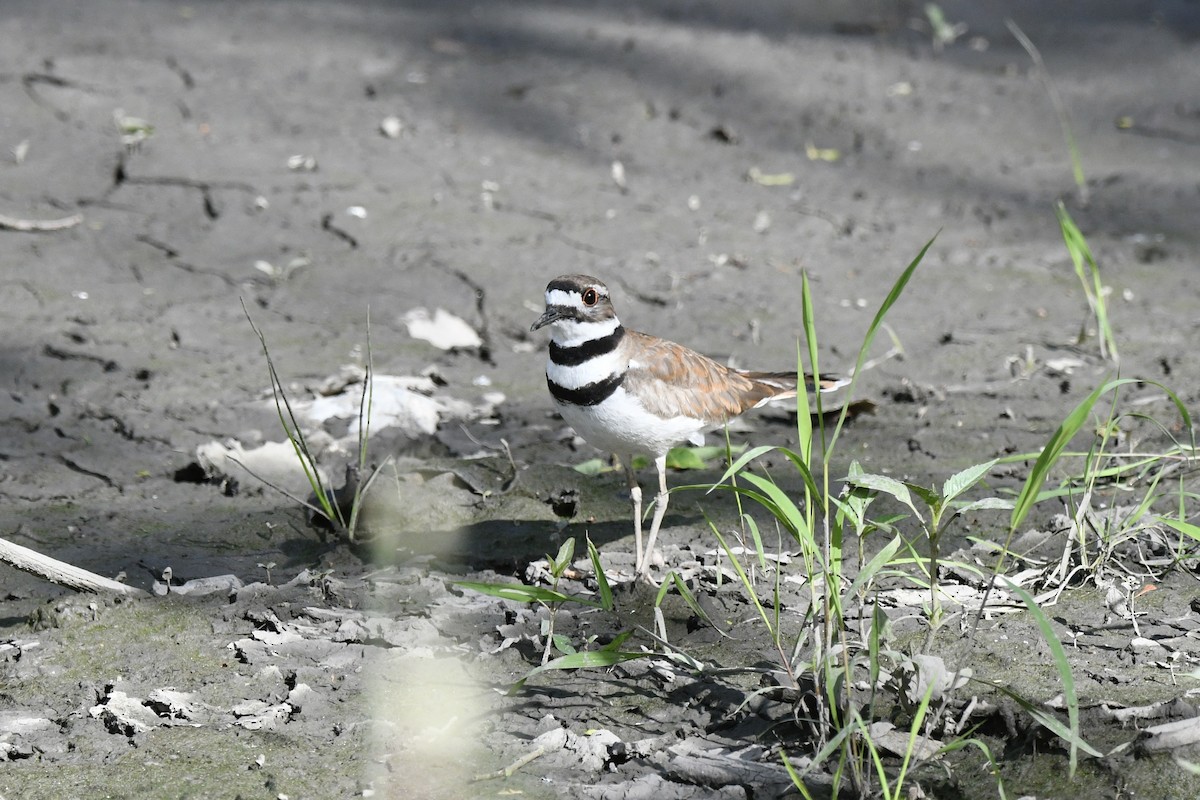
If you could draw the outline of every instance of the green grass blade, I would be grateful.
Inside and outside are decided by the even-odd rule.
[[[768,453],[778,451],[788,458],[796,468],[809,491],[815,494],[819,492],[818,486],[812,473],[802,455],[787,448],[776,446],[757,446],[745,452],[725,470],[722,476],[707,490],[711,492],[734,477],[742,474],[747,465]],[[704,488],[702,487],[688,487],[692,488]]]
[[[808,352],[808,358],[814,380],[814,387],[819,387],[819,371],[817,359],[817,341],[811,295],[807,271],[802,273],[801,301],[802,309],[802,325]],[[801,460],[807,465],[811,464],[812,450],[812,419],[808,394],[801,386],[796,398],[798,447]],[[805,374],[803,359],[798,351],[797,356],[797,371],[800,376]],[[816,393],[817,411],[819,418],[822,406],[819,389]],[[824,426],[823,421],[818,419],[823,434]]]
[[[538,602],[548,604],[567,602],[574,602],[593,607],[601,607],[600,603],[587,597],[565,594],[551,589],[520,584],[506,584],[466,581],[452,581],[451,584],[487,595],[518,602]]]
[[[1200,542],[1200,527],[1194,524],[1181,519],[1176,519],[1159,516],[1155,516],[1157,521],[1196,541]]]
[[[848,397],[853,395],[854,388],[860,376],[863,366],[866,362],[870,347],[887,314],[903,292],[916,269],[938,236],[934,235],[923,247],[897,279],[881,305],[868,328],[859,351],[850,384],[846,391]],[[824,459],[827,465],[837,439],[848,415],[850,406],[847,402],[842,408],[826,448]]]
[[[902,787],[914,754],[918,738],[921,734],[923,723],[928,712],[934,691],[937,683],[931,680],[915,712],[909,727],[909,735],[901,765],[893,786],[893,794],[897,797],[902,797]]]
[[[1039,50],[1012,19],[1005,19],[1006,24],[1010,31],[1026,51],[1035,65],[1039,76],[1056,112],[1072,165],[1073,178],[1077,186],[1080,202],[1087,205],[1089,192],[1077,143],[1072,130],[1066,108],[1054,84],[1051,80]]]
[[[805,800],[814,800],[813,796],[808,789],[788,758],[786,752],[781,750],[780,757],[785,768],[794,786]]]
[[[741,473],[746,467],[750,463],[765,454],[780,448],[773,446],[756,446],[743,453],[730,465],[716,482],[713,488],[724,483],[732,477]]]
[[[893,787],[889,784],[883,758],[870,735],[870,729],[868,723],[854,710],[852,723],[848,728],[852,730],[858,730],[864,744],[866,745],[871,764],[873,765],[880,783],[879,792],[884,800],[899,800],[899,794],[893,791]]]
[[[841,751],[857,728],[851,724],[840,728],[818,752],[812,755],[809,765],[797,774],[793,768],[788,771],[792,776],[793,782],[800,781],[811,771],[822,766],[836,753]],[[802,788],[798,782],[797,789]],[[834,797],[838,796],[835,792]]]
[[[373,379],[374,375],[370,312],[368,306],[366,320],[366,360],[362,393],[360,397],[359,418],[360,422],[359,433],[359,470],[365,470],[368,456],[368,442],[370,431],[371,412],[373,405]]]
[[[1096,320],[1100,347],[1102,357],[1110,358],[1115,363],[1119,363],[1119,356],[1114,335],[1109,320],[1104,290],[1097,263],[1083,234],[1060,201],[1056,207],[1056,213],[1064,241],[1072,260],[1075,271],[1081,283],[1091,311]]]
[[[868,587],[880,571],[891,563],[904,543],[902,537],[896,536],[867,562],[855,577],[850,587],[848,594],[854,596]]]
[[[1006,580],[1006,588],[1018,595],[1025,604],[1038,625],[1044,640],[1050,648],[1054,664],[1062,684],[1064,703],[1067,709],[1068,726],[1065,732],[1057,718],[1045,713],[1034,716],[1041,724],[1045,725],[1067,742],[1069,749],[1069,775],[1073,779],[1077,767],[1079,750],[1083,750],[1091,755],[1099,757],[1100,753],[1083,740],[1079,731],[1079,707],[1071,668],[1065,651],[1045,614],[1028,591],[1014,583]],[[1051,719],[1054,725],[1046,725]]]
[[[729,559],[732,566],[767,629],[771,639],[775,641],[777,634],[776,630],[773,626],[771,617],[763,606],[752,582],[717,526],[712,520],[708,518],[710,528]]]
[[[1010,519],[1010,531],[1018,528],[1034,505],[1050,471],[1057,462],[1065,447],[1084,426],[1092,409],[1102,395],[1124,384],[1134,382],[1130,379],[1120,379],[1099,386],[1078,404],[1075,408],[1063,421],[1042,450],[1016,500]]]
[[[980,750],[988,762],[990,775],[996,780],[996,788],[1000,800],[1008,800],[1005,792],[999,766],[989,747],[983,740],[976,738],[970,738],[970,734],[975,732],[975,727],[966,735],[946,744],[941,748],[940,753],[949,753],[970,747],[974,747]]]
[[[756,522],[749,514],[743,514],[742,517],[750,531],[760,569],[766,570],[767,566],[766,554],[760,531]]]
[[[326,517],[331,523],[346,528],[346,522],[339,505],[334,498],[332,491],[326,488],[299,424],[296,418],[271,357],[265,336],[255,323],[242,298],[241,303],[245,315],[253,331],[259,340],[266,360],[278,417],[286,435],[294,450],[311,488]]]
[[[588,553],[596,576],[601,607],[606,611],[610,611],[614,608],[613,593],[600,559],[599,553],[589,536],[587,540]]]
[[[1180,397],[1171,389],[1158,381],[1147,379],[1141,382],[1157,387],[1166,393],[1180,415],[1183,429],[1189,433],[1189,441],[1188,445],[1193,452],[1196,450],[1195,433],[1191,417],[1186,406]]]
[[[698,617],[707,623],[724,636],[725,634],[719,629],[699,603],[693,594],[688,588],[679,573],[673,570],[669,574],[671,581],[664,581],[658,593],[655,605],[660,605],[669,587],[673,585],[691,611]]]
[[[804,459],[803,455],[782,447],[780,450],[791,462],[803,480],[807,491],[810,497],[821,497],[823,493],[816,482],[815,477]]]
[[[744,473],[741,478],[761,491],[771,501],[769,506],[775,515],[802,545],[812,545],[814,541],[812,532],[805,516],[783,489],[770,480],[751,473]]]
[[[346,526],[349,539],[352,543],[357,540],[357,529],[362,497],[375,475],[365,481],[361,480],[361,476],[366,473],[368,459],[371,413],[373,405],[373,356],[369,305],[366,316],[366,359],[362,392],[360,396],[357,477],[359,478],[355,483],[354,495],[351,502],[350,518]]]
[[[740,498],[746,498],[763,507],[778,518],[782,518],[783,512],[777,508],[772,500],[762,493],[740,485],[733,485],[717,484],[710,487],[696,485],[675,487],[671,489],[672,493],[679,491],[691,489],[705,489],[732,492]]]

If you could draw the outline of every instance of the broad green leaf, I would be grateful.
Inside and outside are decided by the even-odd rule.
[[[562,670],[586,668],[607,667],[636,659],[654,657],[655,653],[608,650],[596,650],[579,652],[562,656],[533,669],[510,687],[507,694],[512,695],[520,691],[528,680],[538,674],[552,670]]]
[[[949,477],[943,484],[942,493],[943,500],[948,503],[983,478],[996,464],[998,460],[993,460],[967,468]]]
[[[928,488],[915,483],[906,481],[904,483],[911,493],[916,494],[930,509],[937,510],[942,506],[943,499],[934,489]]]
[[[612,466],[606,461],[599,458],[595,458],[573,466],[574,470],[584,475],[593,476],[612,471]]]
[[[666,464],[668,468],[680,470],[699,469],[705,469],[712,460],[725,457],[727,451],[726,446],[716,446],[686,447],[672,448],[667,455]],[[747,445],[743,444],[729,448],[732,453],[739,454],[746,450]]]
[[[917,515],[918,519],[923,519],[912,498],[908,486],[903,482],[889,476],[867,473],[862,473],[855,475],[849,475],[846,480],[852,484],[888,495],[907,506]]]
[[[574,537],[570,537],[563,542],[557,554],[553,559],[547,558],[550,563],[551,572],[556,578],[561,577],[562,572],[570,565],[573,559],[575,543]]]

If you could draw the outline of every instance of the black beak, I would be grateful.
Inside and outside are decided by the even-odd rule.
[[[547,308],[545,312],[533,323],[530,329],[531,332],[542,328],[560,319],[564,316],[560,311],[554,308]]]

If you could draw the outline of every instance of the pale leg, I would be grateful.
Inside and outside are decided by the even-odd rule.
[[[655,499],[655,510],[644,556],[640,557],[640,562],[638,570],[639,576],[651,581],[649,573],[656,538],[667,508],[669,496],[666,481],[666,454],[657,457],[654,461],[659,480],[659,491]]]
[[[642,494],[633,466],[633,455],[628,455],[625,461],[625,469],[630,496],[630,500],[633,507],[633,513],[635,528],[635,542],[636,552],[635,571],[640,574],[642,570],[642,510],[641,506]]]

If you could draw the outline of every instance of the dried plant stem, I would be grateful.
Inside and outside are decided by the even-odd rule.
[[[0,229],[6,229],[21,232],[51,232],[71,228],[82,222],[82,216],[78,214],[59,219],[47,220],[22,219],[0,214]]]

